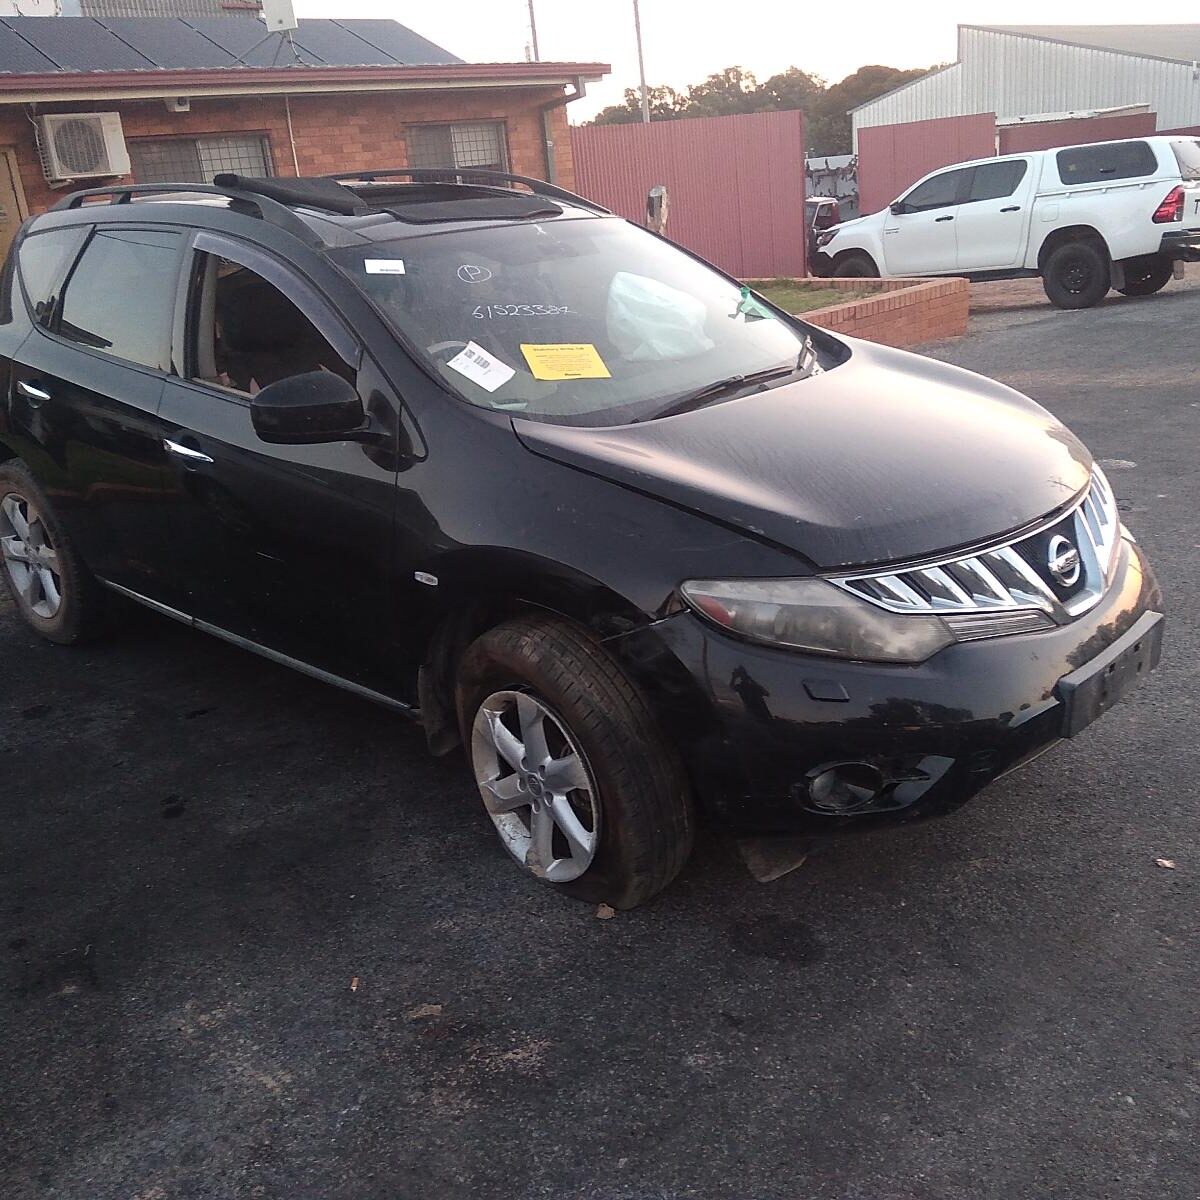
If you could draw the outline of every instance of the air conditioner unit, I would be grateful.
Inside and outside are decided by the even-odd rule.
[[[45,176],[51,183],[129,174],[130,162],[123,134],[120,114],[113,112],[99,113],[63,113],[43,115],[38,118],[38,144]]]

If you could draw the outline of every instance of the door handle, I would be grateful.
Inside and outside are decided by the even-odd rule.
[[[189,462],[211,464],[215,462],[213,458],[202,452],[176,442],[168,438],[163,438],[163,447],[169,453]]]
[[[16,391],[34,403],[30,406],[36,408],[51,399],[51,394],[42,388],[20,379],[16,385]]]
[[[1000,209],[1001,213],[1015,212],[1020,210],[1020,205],[1010,205],[1012,206],[1007,206]]]
[[[945,215],[935,219],[935,223],[955,220],[953,215]]]

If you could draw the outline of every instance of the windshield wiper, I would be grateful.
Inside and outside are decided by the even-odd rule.
[[[702,406],[709,401],[727,393],[751,385],[794,374],[801,369],[805,355],[801,354],[799,362],[777,366],[753,372],[728,376],[707,385],[674,401],[665,408],[638,420],[657,419],[680,414]]]

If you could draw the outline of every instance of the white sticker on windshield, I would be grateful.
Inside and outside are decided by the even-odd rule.
[[[371,274],[395,274],[400,275],[405,274],[405,268],[403,260],[395,259],[366,259],[364,264],[366,273]]]
[[[470,379],[490,393],[495,391],[513,378],[516,370],[494,358],[472,341],[467,343],[466,347],[445,365]]]

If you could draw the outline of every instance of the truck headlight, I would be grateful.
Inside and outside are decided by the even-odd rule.
[[[685,582],[679,590],[687,604],[705,618],[726,629],[752,640],[856,660],[904,663],[921,663],[957,639],[937,616],[890,613],[847,594],[820,578],[751,580],[698,580]]]
[[[826,246],[836,237],[837,230],[827,230],[818,234],[816,238],[816,245],[820,248]]]

